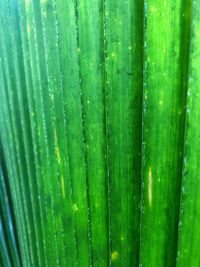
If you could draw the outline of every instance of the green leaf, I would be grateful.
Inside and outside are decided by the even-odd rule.
[[[143,1],[123,1],[105,0],[105,77],[106,81],[105,88],[106,99],[105,100],[107,135],[107,159],[109,203],[109,243],[110,262],[111,266],[138,266],[139,260],[140,203],[141,169],[141,138],[142,126],[141,122],[142,108],[142,79],[143,57]]]
[[[174,266],[176,257],[178,219],[180,187],[181,183],[182,163],[185,109],[185,102],[187,87],[188,45],[189,33],[186,22],[186,18],[190,12],[190,5],[184,5],[184,1],[164,1],[150,0],[145,2],[144,53],[144,89],[143,112],[143,135],[142,168],[142,196],[141,219],[141,235],[140,260],[142,266]]]
[[[177,267],[188,266],[198,266],[200,262],[199,255],[200,228],[199,223],[200,216],[199,203],[199,189],[200,191],[199,183],[200,179],[199,172],[199,158],[200,152],[199,148],[200,132],[199,126],[200,118],[199,108],[200,98],[200,70],[199,72],[200,57],[200,5],[199,1],[193,1],[192,10],[191,38],[189,72],[188,79],[187,108],[186,130],[184,159],[183,178],[181,190],[182,191],[181,198],[180,218],[179,227],[178,251],[177,258]]]

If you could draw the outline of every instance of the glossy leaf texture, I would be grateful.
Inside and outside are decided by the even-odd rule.
[[[200,189],[199,184],[200,180],[199,173],[199,155],[200,151],[199,149],[200,131],[198,126],[200,119],[199,107],[200,95],[200,75],[199,71],[200,57],[200,1],[193,1],[192,12],[191,37],[189,70],[188,81],[187,106],[186,125],[184,160],[183,177],[181,191],[181,204],[180,209],[179,232],[178,245],[177,262],[177,266],[190,266],[192,267],[199,266],[200,262],[200,257],[199,259],[200,252],[198,244],[200,240],[200,229],[199,220],[200,216],[199,203],[199,191]]]
[[[200,5],[199,0],[51,0],[0,0],[0,210],[0,266],[5,267],[57,267],[198,267],[200,262],[199,245],[200,236],[199,219],[200,214],[199,193],[199,126],[200,98],[199,85]]]
[[[190,23],[190,4],[186,5],[183,1],[162,1],[150,0],[145,2],[144,48],[144,79],[143,106],[142,175],[142,195],[141,218],[141,230],[140,261],[142,266],[174,266],[176,261],[177,237],[177,229],[179,214],[181,177],[182,173],[184,128],[185,118],[185,106],[187,87],[188,52],[189,48],[189,33],[188,26]]]

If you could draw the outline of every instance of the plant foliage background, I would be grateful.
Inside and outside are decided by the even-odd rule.
[[[200,267],[200,195],[200,180],[199,167],[200,143],[200,0],[194,0],[116,0],[0,0],[0,153],[1,157],[0,178],[0,266],[5,267],[34,266],[99,267],[110,266],[129,267],[133,266],[154,267]]]

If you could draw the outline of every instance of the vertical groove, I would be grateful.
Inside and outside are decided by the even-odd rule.
[[[0,214],[0,264],[4,265],[2,266],[5,267],[10,267],[12,266],[11,263],[7,247],[6,242],[3,226],[2,220],[1,217],[1,212]]]
[[[13,102],[13,97],[11,94],[12,90],[11,83],[11,79],[9,79],[9,77],[11,78],[12,77],[10,73],[10,67],[7,60],[7,52],[5,46],[5,41],[4,37],[5,33],[3,31],[3,26],[2,28],[2,37],[3,43],[2,41],[3,50],[5,71],[5,77],[7,84],[7,88],[6,89],[8,102],[6,106],[10,107],[11,111],[7,114],[11,114],[11,121],[13,136],[15,152],[16,154],[17,168],[16,179],[18,176],[19,182],[19,186],[20,188],[18,192],[19,193],[21,188],[22,197],[22,201],[24,208],[24,212],[22,212],[22,213],[24,217],[23,219],[26,223],[21,225],[26,228],[28,238],[28,242],[27,246],[25,246],[29,252],[30,256],[29,256],[32,262],[32,253],[30,243],[30,230],[27,224],[28,217],[27,216],[27,209],[24,192],[24,188],[23,184],[21,180],[21,177],[23,177],[22,172],[23,174],[22,168],[20,162],[20,151],[19,147],[20,147],[18,138],[17,130],[15,126],[16,116],[14,109],[13,109],[15,106]],[[20,208],[23,205],[19,205]],[[27,260],[29,262],[28,257]],[[15,164],[12,165],[15,166]],[[9,27],[9,22],[8,25]]]
[[[18,59],[19,53],[21,56],[21,45],[20,32],[16,30],[16,34],[14,33],[13,24],[17,27],[19,26],[18,15],[18,6],[16,6],[15,15],[12,10],[13,6],[12,5],[13,1],[10,1],[9,9],[11,22],[12,23],[11,30],[11,39],[13,47],[14,56],[15,60],[14,59],[15,65],[14,63],[15,72],[16,84],[17,100],[17,104],[19,108],[21,116],[21,124],[22,138],[24,146],[25,160],[27,168],[27,186],[29,194],[30,200],[30,209],[29,219],[33,219],[32,223],[33,225],[33,235],[31,243],[35,246],[37,257],[33,257],[40,266],[41,255],[40,257],[40,251],[38,248],[39,245],[38,240],[38,235],[36,225],[36,216],[34,207],[33,194],[32,190],[33,186],[31,183],[31,166],[32,162],[29,153],[29,146],[28,140],[29,138],[26,131],[29,130],[29,122],[25,118],[26,113],[24,104],[22,100],[27,98],[26,93],[22,94],[21,90],[22,90],[23,86],[22,81],[24,77],[23,69],[21,63]],[[24,179],[24,183],[26,179],[24,176]]]
[[[140,166],[141,162],[141,115],[142,93],[142,14],[143,2],[107,0],[105,9],[106,23],[106,60],[107,80],[106,84],[107,90],[107,131],[109,176],[110,220],[110,257],[109,262],[111,266],[131,265],[138,266],[139,256],[139,238],[140,212],[139,208],[140,204],[141,170]]]
[[[145,74],[147,70],[146,62],[145,60],[146,46],[147,46],[145,37],[146,23],[147,23],[146,18],[147,4],[147,0],[143,0],[143,4],[142,15],[143,13],[142,20],[142,42],[143,46],[142,53],[142,96],[141,115],[141,163],[141,172],[140,191],[140,203],[139,228],[140,226],[139,248],[138,263],[139,267],[142,267],[142,264],[140,256],[141,246],[141,238],[142,218],[142,214],[144,207],[143,198],[144,200],[143,191],[144,193],[143,176],[143,162],[145,162],[145,155],[143,151],[145,151],[145,143],[143,143],[144,137],[144,113],[146,112],[146,108],[145,89]]]
[[[7,167],[5,161],[5,155],[3,150],[2,141],[2,136],[0,136],[0,190],[0,203],[1,201],[0,210],[1,215],[2,213],[2,217],[3,227],[5,232],[6,242],[11,263],[13,266],[17,267],[21,266],[21,256],[20,252],[19,247],[18,233],[16,227],[16,223],[13,211],[13,199],[10,192],[10,182],[8,179],[7,171]],[[1,78],[0,79],[2,82]]]
[[[106,160],[106,164],[107,182],[107,198],[108,220],[107,218],[108,224],[108,266],[111,266],[111,238],[110,219],[110,207],[111,203],[110,198],[110,187],[109,160],[108,162],[109,154],[109,142],[108,137],[109,139],[108,119],[108,101],[107,97],[108,92],[107,81],[107,70],[106,66],[107,50],[106,30],[106,0],[102,0],[103,2],[103,27],[104,45],[103,43],[104,49],[104,56],[103,60],[104,70],[104,108],[105,106],[104,114],[104,118],[106,145],[106,157],[105,155]]]
[[[5,136],[12,136],[12,132],[11,130],[9,134],[9,130],[7,126],[8,122],[8,119],[6,119],[5,112],[4,107],[5,109],[6,102],[3,95],[4,88],[4,84],[1,66],[1,63],[0,66],[0,70],[1,90],[1,99],[3,104],[1,106],[1,117],[0,115],[1,120],[1,124],[2,128],[0,134],[0,138],[2,143],[2,147],[0,152],[2,153],[3,147],[3,142],[5,138]],[[15,187],[13,191],[13,186],[11,178],[9,182],[10,183],[10,187],[13,193],[13,206],[14,204],[13,211],[13,216],[15,216],[16,222],[16,235],[18,236],[19,240],[19,253],[21,256],[24,252],[22,248],[22,244],[23,242],[21,241],[23,237],[21,230],[24,227],[17,227],[20,225],[21,217],[21,210],[20,208],[16,215],[15,213],[15,209],[16,211],[18,206],[19,208],[18,198],[17,200],[16,191],[18,190],[18,186]],[[12,165],[15,171],[15,167],[13,157],[13,153],[9,153],[9,149],[10,145],[4,147],[4,154],[7,159],[7,164],[9,172],[8,177],[11,175],[11,177],[15,177],[15,176],[11,167]],[[10,116],[9,115],[10,122],[9,126],[11,122]]]
[[[38,156],[37,152],[38,146],[36,149],[37,143],[37,139],[34,130],[34,123],[33,119],[35,119],[35,117],[31,118],[35,112],[32,101],[30,93],[30,90],[33,89],[33,82],[31,81],[31,77],[32,73],[30,73],[31,71],[27,61],[26,60],[26,50],[30,46],[29,42],[29,38],[25,37],[26,33],[26,29],[23,24],[23,20],[26,15],[26,11],[28,10],[22,8],[22,3],[18,0],[19,16],[19,21],[21,37],[22,49],[22,54],[25,74],[26,92],[27,95],[28,109],[30,124],[31,137],[33,150],[33,157],[35,172],[35,177],[31,177],[36,181],[35,195],[34,197],[39,209],[39,215],[38,219],[40,220],[41,226],[41,233],[42,235],[39,234],[38,239],[40,245],[42,245],[42,247],[38,249],[41,250],[44,255],[45,256],[41,256],[41,261],[45,260],[44,261],[47,266],[46,245],[46,243],[44,233],[44,229],[43,214],[41,200],[41,195],[39,191],[39,181],[40,177],[38,171],[40,170],[38,169],[39,163],[37,158]],[[40,263],[41,267],[44,264]],[[25,27],[27,24],[27,22],[25,22]],[[30,56],[30,58],[30,63],[32,60]],[[28,43],[25,41],[28,39]],[[23,16],[23,11],[24,12],[24,18]]]
[[[199,1],[189,0],[189,6],[184,2],[181,4],[183,5],[184,27],[182,30],[182,39],[187,47],[188,52],[184,55],[184,47],[182,46],[183,61],[186,60],[187,64],[185,67],[186,71],[184,77],[183,85],[187,90],[186,101],[185,105],[186,109],[184,121],[184,136],[182,144],[184,148],[182,158],[182,176],[180,192],[180,201],[177,231],[176,264],[177,267],[182,266],[199,266],[199,251],[196,245],[199,241],[199,231],[195,227],[199,219],[197,211],[199,206],[198,199],[199,190],[198,183],[199,164],[198,159],[199,150],[196,144],[199,143],[199,132],[198,128],[199,118],[199,86],[199,36],[200,21],[199,10]],[[183,62],[180,59],[180,64]]]
[[[90,202],[89,191],[89,183],[88,179],[89,179],[88,175],[87,160],[86,143],[87,143],[86,137],[85,120],[85,114],[84,107],[83,94],[82,81],[81,77],[80,64],[80,58],[79,53],[77,54],[78,60],[78,67],[80,90],[81,111],[82,123],[83,138],[84,150],[84,157],[85,167],[86,181],[87,195],[88,215],[88,234],[90,249],[90,267],[93,267],[93,262],[92,247],[92,243],[91,216]],[[78,24],[78,0],[74,0],[75,19],[76,31],[76,35],[77,53],[79,48],[79,43]]]
[[[42,64],[39,60],[46,60],[46,58],[41,58],[40,50],[39,46],[42,46],[42,49],[45,49],[44,31],[44,26],[41,20],[41,10],[40,3],[35,3],[31,0],[30,2],[33,14],[33,21],[34,41],[34,45],[36,61],[37,74],[38,78],[34,77],[38,83],[39,97],[41,108],[41,114],[38,115],[39,116],[41,115],[42,123],[39,121],[42,125],[42,130],[45,136],[42,136],[40,131],[38,127],[38,137],[41,143],[41,155],[43,155],[42,147],[44,146],[45,154],[45,158],[41,165],[43,165],[42,170],[42,176],[46,179],[45,184],[48,183],[47,186],[50,191],[50,207],[51,205],[50,214],[51,218],[47,218],[49,225],[51,228],[48,233],[48,241],[47,246],[48,260],[51,264],[55,264],[54,261],[56,255],[53,255],[53,245],[57,254],[57,244],[55,230],[55,221],[53,207],[52,192],[51,183],[50,176],[51,178],[50,161],[50,142],[49,137],[47,131],[47,119],[45,101],[48,101],[47,99],[45,100],[45,93],[43,89],[44,84],[44,80],[48,83],[47,79],[47,75],[43,81],[43,70],[46,76],[46,66],[42,69],[43,68]],[[45,208],[46,216],[48,216],[47,198],[45,194],[44,198],[45,204]],[[37,23],[38,15],[41,23],[42,23],[42,26],[39,30]],[[33,69],[31,73],[34,73]],[[41,140],[42,137],[45,140]],[[41,42],[39,42],[39,37]],[[41,30],[41,32],[38,31]],[[41,142],[44,141],[44,143]],[[38,106],[37,107],[39,110]]]
[[[183,28],[182,11],[183,0],[160,2],[156,0],[145,1],[144,55],[144,87],[143,100],[144,104],[143,119],[143,144],[142,177],[143,181],[142,188],[141,229],[140,263],[145,266],[148,264],[152,265],[167,266],[175,265],[177,218],[177,212],[179,205],[178,201],[180,188],[182,160],[182,130],[184,118],[185,106],[184,102],[186,89],[183,85],[185,66],[188,55],[183,55],[181,48],[183,44],[182,35]],[[148,187],[149,179],[152,179],[151,198],[149,197]],[[184,67],[184,71],[180,70]]]
[[[64,91],[63,82],[63,76],[61,68],[61,61],[59,41],[59,32],[58,23],[57,12],[57,8],[55,0],[53,0],[54,12],[54,19],[56,34],[56,39],[57,45],[56,45],[58,56],[58,64],[60,80],[61,94],[62,110],[64,122],[64,129],[65,135],[67,139],[66,141],[67,157],[66,162],[67,160],[67,166],[69,173],[69,180],[70,194],[71,202],[72,204],[73,195],[73,191],[72,186],[70,166],[69,160],[70,154],[69,156],[68,140],[66,131],[67,127],[66,116],[65,118],[66,111],[64,106],[63,89]],[[73,215],[71,215],[72,217],[72,221],[73,235],[75,247],[76,266],[78,266],[77,249],[76,231],[75,231]]]
[[[180,100],[182,104],[180,105],[183,107],[182,114],[182,118],[181,125],[183,125],[183,129],[181,133],[180,134],[180,145],[178,145],[182,148],[182,152],[180,156],[181,165],[180,166],[180,173],[181,177],[178,197],[179,205],[179,210],[178,208],[179,214],[178,212],[177,217],[176,244],[176,250],[174,254],[177,259],[178,245],[178,233],[180,217],[181,209],[181,190],[183,183],[184,158],[185,148],[186,126],[187,119],[186,117],[187,95],[188,91],[189,75],[190,43],[191,36],[192,14],[192,0],[187,1],[187,3],[183,0],[182,0],[181,9],[181,14],[182,18],[180,22],[181,31],[180,54],[180,63],[179,61],[181,72],[181,82],[180,86],[184,92],[183,96]]]
[[[63,187],[64,189],[64,180],[63,185],[59,186],[63,181],[56,180],[60,175],[60,169],[59,164],[63,163],[63,159],[60,159],[60,149],[58,145],[59,140],[58,137],[58,130],[56,126],[57,118],[57,105],[56,101],[58,88],[57,85],[58,81],[55,73],[53,60],[52,55],[50,55],[52,47],[52,40],[54,33],[54,29],[52,24],[52,14],[54,18],[54,14],[53,7],[53,2],[49,0],[48,4],[49,10],[45,8],[46,3],[40,1],[39,4],[40,16],[42,24],[44,49],[45,67],[47,82],[48,94],[51,99],[49,103],[48,107],[50,111],[51,124],[49,126],[50,148],[52,152],[50,155],[52,162],[55,162],[51,166],[51,170],[53,174],[53,178],[50,182],[50,190],[52,197],[52,212],[54,223],[54,237],[55,243],[53,249],[55,248],[55,261],[58,266],[60,266],[63,260],[67,258],[63,250],[64,248],[64,243],[63,236],[64,232],[63,227],[63,223],[60,219],[60,216],[56,215],[56,205],[61,205],[61,192],[60,188]],[[45,12],[47,12],[45,17],[44,14]],[[55,68],[57,66],[55,61]],[[55,46],[54,48],[53,48],[55,53]]]

